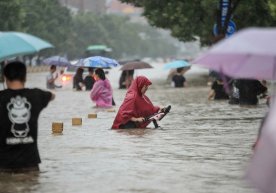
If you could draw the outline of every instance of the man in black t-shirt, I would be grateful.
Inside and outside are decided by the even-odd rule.
[[[239,97],[240,105],[257,105],[258,103],[258,95],[263,94],[265,94],[267,91],[267,87],[258,80],[250,79],[240,79],[238,80],[237,81],[237,87],[239,90]]]
[[[183,87],[187,86],[185,84],[186,80],[184,76],[183,77],[184,72],[184,68],[177,68],[177,72],[172,78],[173,83],[174,81],[174,86],[177,88]]]
[[[88,91],[92,90],[93,86],[95,82],[95,80],[93,76],[94,72],[94,69],[93,68],[89,68],[88,70],[89,74],[85,77],[84,81],[85,87],[87,92]]]
[[[222,79],[219,78],[213,82],[211,87],[211,91],[209,93],[208,98],[209,100],[214,99],[214,100],[229,99],[229,97],[227,93],[225,92],[224,88],[224,84],[222,80]]]
[[[24,87],[26,79],[26,65],[20,62],[11,62],[5,66],[3,71],[5,79],[8,88],[0,92],[0,168],[0,172],[17,172],[39,170],[38,164],[41,162],[37,145],[37,140],[38,118],[41,111],[44,108],[48,105],[49,101],[54,99],[55,95],[50,92],[41,90],[36,88],[30,89]]]

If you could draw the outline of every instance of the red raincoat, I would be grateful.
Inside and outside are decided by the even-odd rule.
[[[142,76],[138,76],[132,83],[127,92],[124,100],[122,105],[121,105],[113,123],[112,128],[113,129],[119,129],[120,125],[122,124],[126,124],[133,117],[137,118],[142,117],[146,117],[158,112],[160,108],[153,105],[148,97],[144,95],[142,95],[141,90],[142,89],[144,85],[151,85],[151,83],[146,77]],[[147,122],[138,124],[137,125],[138,128],[144,128],[151,122]]]

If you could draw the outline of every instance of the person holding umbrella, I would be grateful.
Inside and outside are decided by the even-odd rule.
[[[73,89],[75,89],[77,91],[81,91],[84,86],[85,86],[84,84],[83,75],[84,69],[80,67],[78,68],[77,69],[77,70],[73,78]]]
[[[95,80],[93,76],[94,74],[94,69],[90,67],[88,69],[89,74],[85,77],[84,82],[86,91],[90,91],[92,89],[95,82]]]
[[[134,70],[125,70],[123,71],[122,71],[119,81],[119,89],[127,89],[130,85],[133,80],[134,72]]]
[[[185,73],[185,71],[184,67],[181,67],[176,69],[176,73],[172,78],[173,84],[174,82],[174,87],[177,88],[185,87],[187,86],[186,79],[183,74]]]

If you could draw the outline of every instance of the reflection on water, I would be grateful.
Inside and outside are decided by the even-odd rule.
[[[38,186],[39,186],[39,172],[29,172],[27,173],[19,173],[15,174],[5,173],[0,173],[0,192],[3,193],[26,193],[34,191],[36,191]]]
[[[136,128],[138,129],[122,129],[114,130],[117,132],[121,134],[129,135],[130,136],[132,135],[142,137],[145,135],[149,134],[153,131],[151,130],[155,130],[152,128],[140,129]],[[162,128],[157,128],[160,129]]]
[[[56,90],[56,98],[40,116],[39,128],[39,147],[42,160],[40,175],[22,176],[5,175],[0,177],[0,190],[6,192],[32,192],[47,193],[51,192],[60,193],[90,192],[147,193],[163,192],[186,193],[228,193],[239,192],[248,193],[253,191],[243,180],[244,171],[251,154],[251,146],[254,141],[262,117],[267,110],[265,104],[261,104],[256,108],[242,108],[238,106],[232,106],[223,101],[217,102],[207,100],[208,88],[198,87],[194,88],[176,89],[153,85],[148,94],[154,103],[163,106],[172,105],[172,111],[159,123],[162,128],[154,129],[152,124],[149,129],[110,130],[116,112],[97,111],[97,119],[88,119],[87,114],[95,112],[94,105],[90,101],[88,92],[74,92],[70,90]],[[51,135],[51,122],[60,121],[64,123],[63,135]],[[44,86],[44,75],[33,73],[31,86]],[[121,104],[126,91],[114,89],[114,97],[117,104]],[[83,117],[82,126],[71,126],[71,117]],[[118,110],[118,106],[114,109]]]

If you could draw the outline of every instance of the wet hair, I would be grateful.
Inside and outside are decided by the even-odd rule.
[[[95,70],[95,74],[99,76],[100,79],[105,80],[106,79],[105,74],[103,70],[104,69],[98,68]]]
[[[82,75],[84,71],[82,68],[77,68],[76,73],[76,75]]]
[[[180,73],[182,72],[184,68],[182,67],[178,68],[177,67],[177,72]]]
[[[56,65],[51,65],[50,68],[51,70],[55,70],[56,69]]]
[[[88,69],[89,74],[90,73],[94,73],[94,68],[90,67]]]
[[[11,81],[15,81],[15,80],[23,82],[27,81],[26,80],[26,76],[27,70],[25,64],[19,61],[13,61],[4,66],[3,73],[7,80]]]

